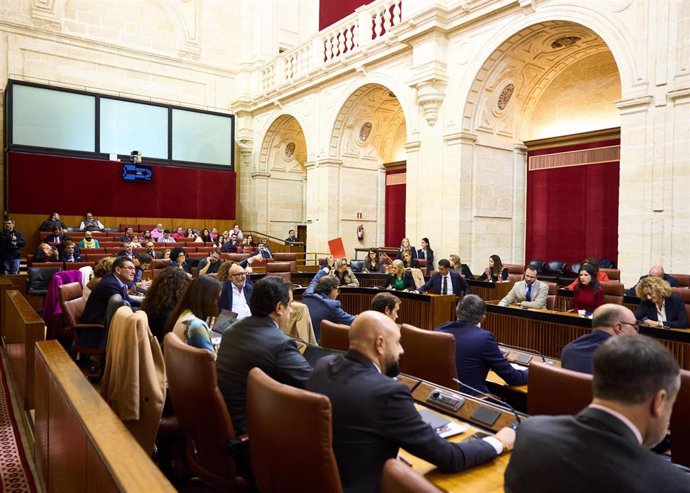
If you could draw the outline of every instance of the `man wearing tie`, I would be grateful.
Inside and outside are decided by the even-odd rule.
[[[460,274],[450,269],[450,262],[446,259],[441,259],[438,263],[438,272],[433,276],[422,286],[416,292],[423,293],[429,290],[437,294],[454,295],[458,297],[462,297],[469,293],[469,287]]]
[[[510,291],[499,303],[500,306],[507,306],[511,304],[517,304],[525,308],[537,308],[541,309],[545,308],[548,294],[548,285],[538,280],[537,279],[537,270],[533,266],[529,265],[525,268],[524,275],[524,280],[515,283]]]
[[[111,273],[104,276],[91,293],[86,303],[81,319],[82,324],[104,324],[108,303],[112,295],[118,294],[133,307],[140,307],[140,302],[128,296],[127,284],[133,282],[135,274],[135,267],[132,261],[125,256],[117,256],[113,264]],[[84,330],[79,333],[79,344],[91,347],[105,347],[105,331],[93,330]]]

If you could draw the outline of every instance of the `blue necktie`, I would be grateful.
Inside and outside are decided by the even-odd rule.
[[[531,301],[531,289],[532,285],[530,284],[528,284],[526,288],[526,301]]]

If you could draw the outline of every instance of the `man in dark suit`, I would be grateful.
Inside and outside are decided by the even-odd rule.
[[[294,340],[281,331],[289,323],[292,310],[292,287],[289,282],[281,278],[270,276],[264,278],[255,284],[249,301],[249,305],[252,315],[237,322],[223,333],[216,363],[219,388],[224,398],[237,433],[247,433],[246,410],[247,375],[252,368],[259,367],[272,378],[282,383],[302,388],[310,376],[312,368],[299,351]]]
[[[328,257],[326,266],[319,270],[310,283],[309,287],[303,292],[302,301],[308,307],[315,335],[317,341],[320,341],[320,326],[321,320],[326,320],[340,324],[351,325],[355,317],[342,309],[341,302],[336,299],[339,292],[339,280],[332,276],[327,275],[333,267],[334,262],[332,257]]]
[[[104,276],[91,293],[86,303],[81,319],[81,323],[90,324],[104,324],[108,302],[113,295],[118,294],[133,307],[140,307],[140,302],[128,296],[128,290],[127,285],[134,280],[135,272],[135,266],[127,257],[117,256],[113,264],[111,273]],[[80,344],[90,347],[103,347],[106,343],[104,331],[88,331],[84,330],[79,333]]]
[[[637,333],[637,325],[635,317],[631,310],[621,305],[613,304],[606,304],[597,308],[593,313],[592,323],[593,327],[592,332],[579,337],[564,347],[561,354],[561,368],[592,374],[592,361],[594,353],[601,344],[613,336]]]
[[[420,294],[429,290],[437,294],[454,294],[459,298],[469,293],[469,286],[458,272],[450,269],[450,262],[446,259],[441,259],[438,263],[438,272],[431,277],[426,283],[417,290]]]
[[[247,282],[247,273],[245,269],[241,264],[235,263],[230,267],[229,272],[231,283],[224,282],[219,301],[219,308],[229,310],[237,314],[238,321],[251,315],[249,302],[253,288],[253,285]]]
[[[595,351],[593,363],[593,400],[590,406],[575,416],[540,416],[529,418],[521,424],[514,449],[505,474],[505,490],[509,493],[558,491],[585,492],[690,492],[690,477],[676,468],[667,460],[649,450],[663,439],[667,430],[672,410],[680,385],[679,368],[674,358],[667,349],[654,339],[639,335],[627,335],[623,337],[611,337]]]
[[[453,444],[438,436],[430,426],[422,420],[407,386],[392,378],[399,373],[399,359],[403,352],[400,342],[400,329],[389,317],[379,312],[365,311],[356,318],[349,332],[349,351],[343,355],[327,356],[318,361],[306,389],[326,395],[331,401],[333,416],[333,445],[344,492],[378,492],[382,468],[387,459],[396,457],[400,447],[446,471],[454,472],[490,461],[506,448],[511,449],[515,434],[513,430],[504,427],[495,437]]]
[[[455,337],[456,357],[456,367],[460,381],[485,393],[489,392],[486,382],[487,372],[491,369],[510,385],[522,385],[527,383],[528,371],[514,369],[502,354],[492,333],[481,328],[481,323],[485,317],[486,309],[484,301],[476,295],[467,295],[459,302],[456,308],[456,316],[458,321],[445,323],[438,327],[437,331],[449,333]]]
[[[663,266],[655,265],[650,268],[648,275],[644,275],[639,278],[638,283],[643,279],[647,277],[655,277],[663,279],[668,282],[671,287],[678,287],[679,284],[676,278],[665,273]],[[636,293],[637,282],[635,285],[625,291],[625,296],[637,296]]]

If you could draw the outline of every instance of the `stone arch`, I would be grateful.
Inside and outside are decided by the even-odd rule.
[[[394,144],[402,145],[396,137],[405,126],[405,141],[407,141],[409,131],[407,127],[403,106],[395,93],[386,86],[376,83],[368,83],[360,86],[350,93],[341,106],[335,117],[329,141],[328,156],[340,158],[344,156],[375,161],[380,163],[393,161],[396,149],[393,149]]]
[[[294,142],[294,150],[287,158],[287,162],[292,162],[299,166],[299,172],[304,173],[304,168],[307,157],[307,147],[303,127],[294,115],[287,113],[283,113],[272,120],[264,133],[261,146],[259,150],[259,155],[256,163],[258,171],[270,172],[272,163],[276,156],[272,154],[272,150],[279,149],[283,151],[287,150],[288,144]]]
[[[481,115],[480,107],[487,86],[496,91],[499,87],[491,87],[491,83],[500,84],[501,80],[496,80],[496,74],[510,62],[508,55],[519,47],[526,47],[534,52],[540,41],[543,47],[561,37],[573,35],[582,38],[578,46],[562,49],[560,55],[553,53],[547,68],[543,69],[530,88],[521,95],[527,103],[524,107],[523,115],[529,115],[540,95],[550,82],[569,67],[588,56],[606,51],[610,52],[617,66],[621,87],[621,93],[625,94],[633,90],[635,79],[635,66],[631,47],[627,40],[621,33],[625,32],[623,26],[613,24],[612,20],[592,10],[577,6],[572,6],[563,9],[545,8],[519,22],[497,27],[498,31],[510,33],[487,44],[487,48],[478,54],[468,67],[468,72],[477,74],[465,92],[467,96],[458,110],[462,115],[462,129],[467,132],[474,132],[482,124],[477,120]],[[518,133],[521,129],[518,125],[513,129],[512,134]],[[542,54],[546,58],[549,54],[543,49]],[[524,118],[518,124],[530,120]]]

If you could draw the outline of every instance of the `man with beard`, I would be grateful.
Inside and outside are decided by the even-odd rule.
[[[323,357],[316,365],[305,389],[326,395],[331,400],[333,416],[333,445],[344,492],[378,492],[382,468],[387,459],[396,457],[400,447],[448,472],[454,472],[490,461],[505,450],[512,448],[516,432],[505,427],[493,437],[461,443],[452,443],[438,436],[432,428],[422,420],[407,386],[392,378],[399,373],[399,359],[404,352],[400,344],[400,329],[391,318],[379,312],[367,311],[357,316],[349,331],[350,350],[345,354]]]

